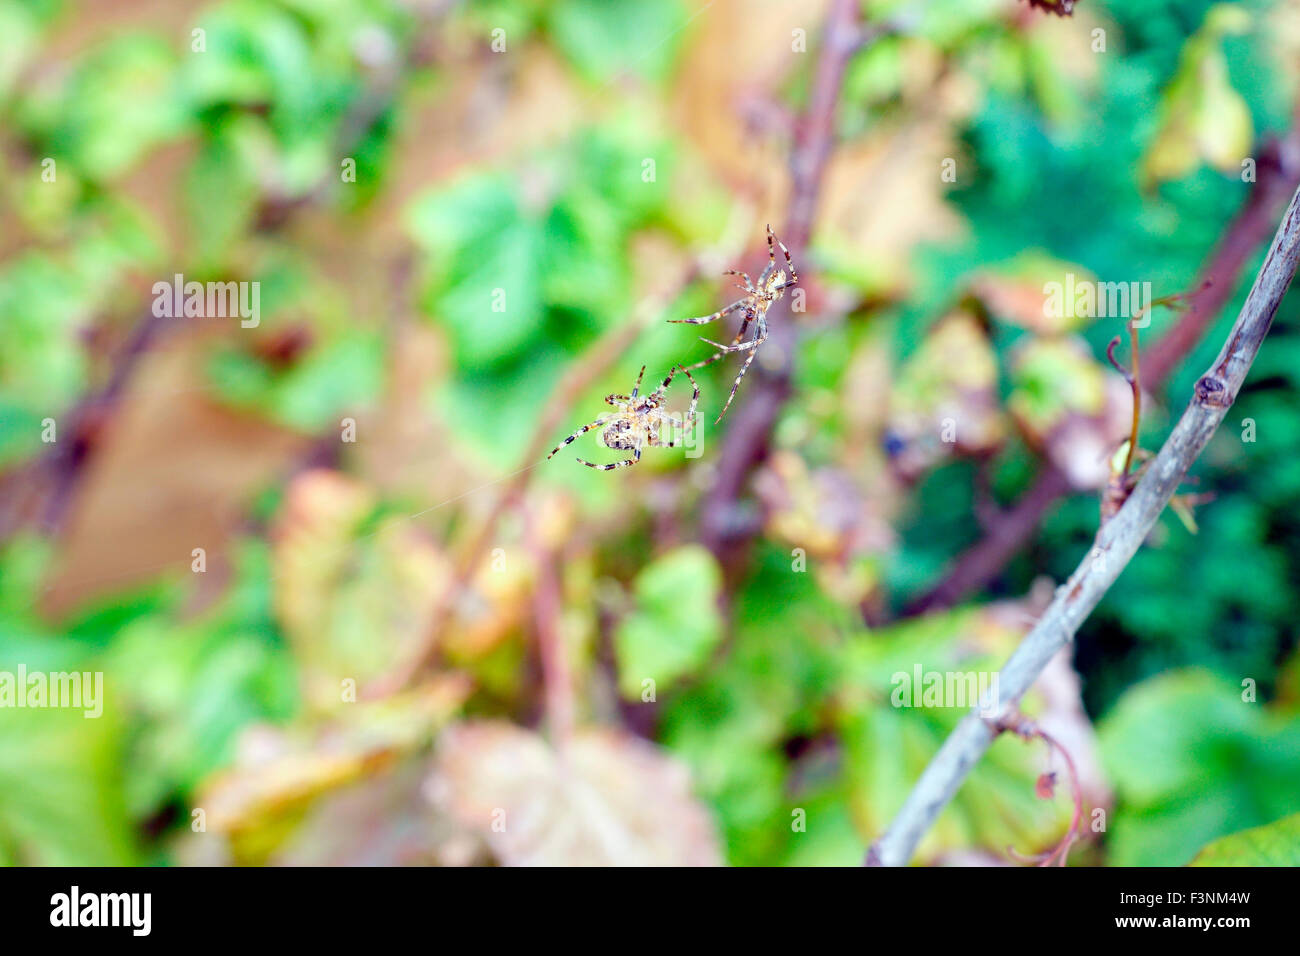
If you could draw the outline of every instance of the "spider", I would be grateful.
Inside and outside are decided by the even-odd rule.
[[[747,273],[729,269],[723,274],[739,276],[745,281],[736,284],[746,295],[717,312],[703,317],[669,320],[678,323],[702,324],[714,321],[734,311],[744,309],[744,316],[739,331],[729,346],[701,337],[702,341],[719,349],[711,357],[684,368],[684,372],[712,364],[729,352],[750,351],[734,382],[729,396],[715,423],[719,422],[729,407],[741,382],[761,345],[769,335],[765,316],[772,304],[782,297],[784,291],[798,283],[798,276],[787,247],[775,235],[769,223],[767,227],[767,241],[769,249],[769,263],[754,284]],[[790,271],[788,277],[783,269],[778,268],[775,253],[775,245],[780,245]],[[756,322],[756,336],[748,341],[742,341],[751,322]]]
[[[673,447],[676,441],[671,437],[665,442],[661,441],[660,429],[667,424],[668,434],[672,436],[675,423],[665,408],[664,394],[678,371],[683,371],[693,388],[693,396],[684,423],[687,434],[695,427],[697,406],[700,390],[689,371],[679,364],[668,375],[654,392],[638,399],[638,394],[645,371],[645,365],[641,370],[630,396],[613,394],[606,396],[605,402],[619,410],[582,427],[569,436],[548,455],[548,460],[563,447],[594,428],[607,425],[600,437],[603,444],[609,448],[622,451],[632,451],[633,458],[608,464],[599,464],[576,458],[579,463],[606,471],[632,465],[639,462],[643,445],[666,447]]]

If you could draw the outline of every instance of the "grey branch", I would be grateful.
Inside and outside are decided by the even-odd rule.
[[[1227,340],[1213,365],[1197,382],[1190,403],[1143,478],[1117,515],[1101,527],[1088,553],[1007,662],[998,679],[1000,714],[1009,714],[1055,654],[1069,642],[1145,540],[1190,467],[1206,445],[1233,403],[1296,271],[1300,252],[1300,189],[1292,197],[1258,275]],[[907,864],[921,839],[997,735],[996,718],[984,719],[977,710],[967,715],[955,729],[922,774],[892,824],[868,851],[867,865],[894,866]]]

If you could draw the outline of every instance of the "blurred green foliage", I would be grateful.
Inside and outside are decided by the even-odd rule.
[[[1266,712],[1254,702],[1244,702],[1240,691],[1205,671],[1189,669],[1151,679],[1132,689],[1101,723],[1103,750],[1126,812],[1117,816],[1110,839],[1111,859],[1116,865],[1167,866],[1187,863],[1198,847],[1219,835],[1278,819],[1291,811],[1300,776],[1300,717]]]
[[[410,239],[416,313],[447,348],[441,378],[421,384],[420,409],[434,411],[454,454],[485,465],[466,497],[514,469],[555,385],[603,334],[628,322],[655,263],[641,240],[693,251],[721,239],[733,205],[728,182],[667,107],[700,10],[684,3],[505,0],[459,6],[434,25],[397,0],[225,0],[202,9],[203,55],[187,30],[107,29],[50,71],[49,51],[72,26],[73,3],[0,0],[3,259],[0,276],[0,469],[17,470],[42,456],[41,420],[64,417],[109,374],[87,331],[131,328],[148,307],[140,289],[170,275],[260,281],[264,328],[207,348],[197,388],[225,409],[310,436],[333,435],[341,416],[382,402],[405,343],[391,314],[401,306],[386,273],[359,292],[308,250],[307,234],[331,225],[353,258],[388,229]],[[1158,296],[1185,290],[1250,187],[1186,143],[1197,65],[1209,62],[1216,102],[1261,136],[1285,128],[1291,106],[1263,3],[1250,1],[1245,29],[1211,29],[1208,0],[1080,3],[1111,44],[1087,63],[1062,63],[1053,34],[1021,28],[998,0],[929,2],[910,35],[880,41],[851,62],[837,125],[846,142],[868,140],[929,108],[908,82],[913,63],[938,58],[970,81],[975,105],[954,130],[963,172],[944,198],[963,222],[962,237],[910,249],[913,275],[903,283],[832,231],[815,233],[809,257],[857,303],[845,324],[816,326],[799,344],[796,390],[776,429],[775,445],[874,488],[887,436],[854,420],[851,395],[873,355],[897,369],[923,352],[938,319],[970,294],[973,277],[1022,265],[1026,253],[1102,277],[1151,280]],[[646,462],[628,486],[580,467],[537,481],[547,491],[576,489],[575,545],[559,574],[567,640],[592,693],[579,707],[593,723],[639,707],[647,674],[659,695],[640,728],[687,765],[734,864],[851,864],[895,811],[960,710],[889,706],[897,672],[996,670],[1020,633],[1002,614],[1043,574],[1064,578],[1096,531],[1096,498],[1070,498],[976,606],[868,628],[859,607],[812,574],[792,573],[789,543],[766,533],[750,568],[734,577],[662,524],[693,529],[695,481],[683,467]],[[116,705],[101,721],[59,711],[0,712],[0,861],[8,863],[175,863],[196,801],[238,773],[242,734],[267,722],[313,740],[340,672],[373,679],[420,638],[428,582],[450,572],[443,545],[480,513],[441,511],[406,536],[383,522],[461,501],[435,486],[423,498],[387,488],[302,517],[275,486],[239,529],[222,594],[195,609],[191,585],[174,569],[50,624],[38,608],[56,560],[50,542],[19,533],[0,552],[0,669],[103,669]],[[1293,298],[1285,303],[1247,387],[1197,472],[1216,499],[1198,509],[1199,536],[1170,521],[1137,557],[1079,635],[1076,665],[1116,803],[1091,861],[1122,865],[1185,864],[1216,837],[1279,820],[1300,808],[1300,717],[1285,693],[1300,621],[1300,313]],[[476,688],[425,714],[404,698],[362,724],[361,737],[410,755],[448,716],[536,721],[529,597],[545,569],[511,551],[500,581],[457,596],[464,634],[448,656]],[[405,135],[462,107],[459,68],[489,72],[491,30],[502,28],[510,51],[539,52],[561,64],[580,120],[564,135],[478,157],[469,131],[462,161],[393,194]],[[979,537],[973,460],[941,460],[925,466],[889,518],[897,543],[854,558],[861,577],[880,578],[890,611],[931,585],[954,554]],[[1070,806],[1034,796],[1042,749],[1004,738],[972,775],[922,852],[1043,850],[1063,833]],[[1084,352],[997,316],[986,323],[990,413],[1046,423],[1095,401],[1099,357],[1116,327],[1099,321],[1078,330]],[[641,361],[659,370],[685,358],[679,328],[660,323],[567,409],[564,427],[592,420],[605,392],[626,392]],[[1010,428],[990,462],[992,497],[1010,503],[1033,481],[1039,450]],[[1294,821],[1211,844],[1199,861],[1293,859]],[[1236,313],[1231,306],[1171,381],[1168,411],[1148,413],[1143,439],[1152,448]],[[156,156],[174,153],[184,169],[171,223],[129,182]],[[323,744],[292,792],[299,801],[364,774]],[[714,276],[681,291],[674,316],[717,308]],[[235,833],[268,859],[301,806],[266,830]],[[425,43],[469,37],[479,58],[447,65]],[[804,64],[780,82],[780,115],[806,100]],[[927,394],[947,387],[944,362],[922,362]],[[735,375],[725,362],[699,376],[714,395]],[[339,189],[340,156],[355,161],[356,189]],[[1172,159],[1150,169],[1150,149],[1164,136]],[[1258,682],[1260,703],[1241,701],[1242,677]],[[865,5],[881,16],[913,5],[894,0]],[[56,159],[57,179],[41,181],[43,157]],[[1258,440],[1242,442],[1240,421],[1255,421]],[[299,520],[311,530],[285,558]],[[1175,319],[1157,314],[1148,342]],[[612,689],[590,677],[608,663]],[[746,72],[751,50],[729,60]]]

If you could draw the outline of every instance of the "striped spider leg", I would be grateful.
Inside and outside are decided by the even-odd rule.
[[[734,346],[741,342],[751,322],[756,318],[752,309],[747,309],[738,332],[730,344]],[[723,350],[714,352],[711,356],[685,367],[685,369],[694,370],[707,366],[724,357],[728,350],[724,347],[718,346]],[[714,344],[711,340],[704,340]]]
[[[694,388],[694,394],[687,417],[688,428],[694,426],[699,390],[691,374],[680,365],[675,367],[653,393],[638,397],[645,370],[643,365],[631,394],[627,396],[613,394],[606,396],[605,402],[618,410],[614,413],[580,428],[553,449],[548,459],[561,449],[592,429],[606,426],[600,436],[602,444],[611,449],[632,452],[632,458],[607,464],[598,464],[577,457],[578,462],[589,467],[607,471],[633,465],[640,461],[643,446],[674,446],[675,440],[672,436],[673,421],[665,409],[664,394],[679,369],[684,372]],[[666,443],[661,440],[661,428],[668,426],[669,439]]]
[[[702,324],[715,321],[734,311],[744,308],[744,316],[738,333],[729,345],[703,337],[700,339],[718,350],[711,356],[688,367],[694,369],[708,365],[729,353],[744,351],[749,352],[734,382],[728,398],[715,422],[719,422],[729,408],[741,381],[751,365],[759,347],[768,337],[766,314],[771,305],[782,297],[786,289],[798,284],[798,275],[787,247],[775,235],[769,223],[767,227],[767,240],[769,248],[769,261],[756,282],[752,282],[748,274],[730,269],[724,274],[741,276],[743,283],[737,283],[747,295],[709,316],[669,321],[681,323]],[[778,244],[781,248],[790,274],[778,266],[775,251]],[[755,327],[754,337],[746,342],[744,338],[752,321]]]
[[[757,353],[758,346],[764,342],[768,335],[768,330],[764,315],[760,313],[756,327],[756,337],[748,342],[730,346],[719,346],[720,352],[715,354],[719,355],[747,348],[749,351],[732,386],[730,393],[714,424],[718,424],[727,411],[735,396],[741,381],[747,372]]]
[[[583,426],[565,439],[548,454],[547,461],[551,458],[563,447],[571,443],[592,429],[597,428],[612,420],[613,416],[605,416]]]
[[[665,379],[661,386],[660,391],[665,391],[678,371],[682,372],[691,384],[693,393],[688,410],[683,420],[683,439],[690,435],[696,426],[697,418],[697,409],[700,392],[698,384],[690,373],[690,369],[678,363]],[[672,434],[673,423],[670,416],[665,413],[664,420],[668,423],[670,437]],[[666,447],[674,447],[676,442],[671,436],[666,443]]]

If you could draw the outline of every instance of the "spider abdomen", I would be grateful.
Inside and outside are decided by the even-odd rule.
[[[632,422],[625,419],[620,419],[606,428],[602,434],[602,443],[609,448],[619,450],[631,450],[637,446],[637,438],[632,427]]]

